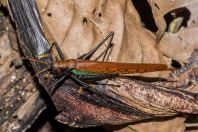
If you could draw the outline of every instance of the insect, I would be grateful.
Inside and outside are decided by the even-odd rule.
[[[97,50],[102,44],[110,38],[109,44],[106,49],[105,54],[107,49],[108,50],[111,46],[114,34],[112,31],[109,35],[94,48],[86,54],[83,55],[76,59],[72,59],[66,60],[65,59],[64,55],[59,46],[55,43],[52,45],[49,51],[49,53],[54,45],[61,59],[61,61],[56,61],[51,64],[50,65],[54,75],[58,75],[59,77],[52,85],[52,87],[49,93],[53,93],[60,82],[64,82],[65,79],[70,78],[74,80],[77,83],[83,86],[83,88],[87,89],[92,90],[91,86],[85,82],[83,81],[96,80],[100,80],[104,79],[118,76],[121,74],[141,73],[159,71],[170,70],[166,64],[161,64],[141,63],[127,63],[109,62],[97,61],[89,60],[90,58]]]

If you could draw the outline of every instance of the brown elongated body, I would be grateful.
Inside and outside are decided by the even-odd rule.
[[[93,72],[94,73],[105,74],[118,73],[122,74],[139,73],[150,72],[161,71],[170,70],[166,64],[162,64],[144,63],[126,63],[110,62],[94,61],[88,60],[70,59],[71,60],[62,61],[58,61],[54,63],[54,67],[58,70],[70,69],[71,68],[81,71]]]

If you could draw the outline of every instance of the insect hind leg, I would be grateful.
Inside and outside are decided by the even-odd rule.
[[[76,77],[72,75],[70,76],[71,78],[72,79],[78,84],[82,86],[84,86],[82,87],[92,92],[94,91],[93,87],[86,83],[82,81]]]
[[[112,44],[112,41],[114,36],[114,32],[110,32],[108,36],[101,41],[98,45],[87,53],[82,55],[83,56],[78,57],[78,59],[87,60],[89,60],[98,49],[110,38],[109,44],[108,44],[107,48],[110,47],[108,46]]]
[[[112,51],[113,45],[113,43],[109,43],[109,44],[105,50],[94,60],[96,61],[103,56],[102,61],[105,61],[103,62],[108,61],[108,58]],[[106,57],[107,57],[107,58],[106,59]]]

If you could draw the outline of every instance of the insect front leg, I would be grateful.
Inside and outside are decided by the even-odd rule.
[[[54,45],[62,61],[66,60],[65,59],[64,53],[62,51],[59,46],[55,41],[50,48],[48,53],[52,52],[52,47],[53,49]]]
[[[49,89],[49,94],[52,95],[53,95],[56,90],[57,88],[58,90],[58,85],[62,84],[66,79],[67,77],[68,76],[64,75],[63,76],[54,82],[53,83]]]

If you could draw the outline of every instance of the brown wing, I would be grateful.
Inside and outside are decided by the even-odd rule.
[[[134,73],[141,73],[148,72],[161,71],[170,70],[167,65],[163,64],[156,64],[134,63],[126,63],[108,62],[95,61],[83,60],[76,60],[75,69],[83,71],[85,71],[97,73],[104,73],[108,74],[113,73],[127,74]]]

